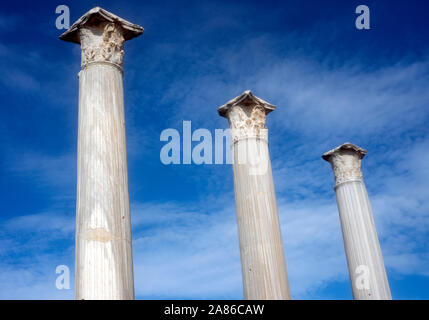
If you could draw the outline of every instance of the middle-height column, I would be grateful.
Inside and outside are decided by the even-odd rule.
[[[276,108],[274,106],[256,97],[249,90],[217,109],[220,115],[227,118],[230,124],[231,131],[233,158],[234,184],[238,228],[244,293],[244,297],[249,300],[258,299],[290,299],[290,294],[283,246],[271,168],[269,155],[267,130],[265,126],[265,116]]]

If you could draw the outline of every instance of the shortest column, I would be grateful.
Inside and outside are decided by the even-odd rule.
[[[343,236],[354,300],[386,300],[391,299],[391,295],[381,251],[368,196],[363,180],[361,169],[361,159],[366,155],[366,150],[350,143],[346,143],[324,154],[322,158],[331,163],[335,177],[335,188]]]

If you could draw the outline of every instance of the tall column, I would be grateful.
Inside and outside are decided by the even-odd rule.
[[[350,143],[346,143],[322,155],[323,159],[331,163],[335,177],[335,188],[347,260],[354,299],[359,300],[384,300],[391,299],[391,295],[382,255],[377,235],[370,203],[361,172],[361,159],[365,156],[366,151]]]
[[[283,246],[268,147],[268,136],[265,121],[265,115],[274,110],[274,106],[256,97],[249,90],[243,93],[218,109],[219,114],[228,119],[231,129],[235,197],[241,259],[244,294],[245,299],[263,299],[277,300],[290,299],[290,294]]]
[[[59,38],[80,44],[82,53],[81,65],[82,69],[79,73],[79,106],[76,229],[75,293],[75,299],[134,299],[131,233],[126,148],[123,88],[123,48],[124,42],[143,33],[143,28],[126,21],[96,6],[80,18]]]

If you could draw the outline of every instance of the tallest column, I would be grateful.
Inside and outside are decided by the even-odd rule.
[[[272,105],[255,96],[248,90],[243,93],[218,109],[219,114],[228,119],[231,129],[233,157],[234,185],[242,271],[244,294],[245,299],[251,300],[260,299],[279,300],[290,299],[289,287],[277,206],[268,147],[268,130],[265,126],[265,116],[276,108]]]
[[[143,28],[133,24],[99,7],[95,7],[80,18],[60,38],[64,40],[80,44],[82,52],[81,69],[79,73],[79,113],[78,136],[78,155],[76,231],[75,292],[75,299],[134,299],[131,233],[127,165],[123,90],[123,48],[124,42],[143,33]]]

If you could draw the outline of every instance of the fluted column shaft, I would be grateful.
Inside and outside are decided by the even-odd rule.
[[[76,282],[75,293],[76,299],[134,299],[130,216],[127,167],[122,75],[116,66],[94,63],[80,72],[79,87],[78,168],[76,234]]]
[[[348,266],[353,295],[356,300],[381,300],[391,299],[391,295],[382,255],[369,200],[360,168],[362,159],[366,151],[356,146],[347,143],[325,154],[324,159],[330,162],[334,171],[336,184],[335,188]]]
[[[264,108],[264,101],[255,97],[249,92],[244,92],[248,95],[240,102],[227,104],[228,111],[224,114],[220,113],[228,118],[231,127],[235,199],[242,270],[244,295],[245,299],[290,299],[290,293],[287,275],[286,265],[276,200],[268,147],[267,132],[265,125],[265,114],[271,111]]]

